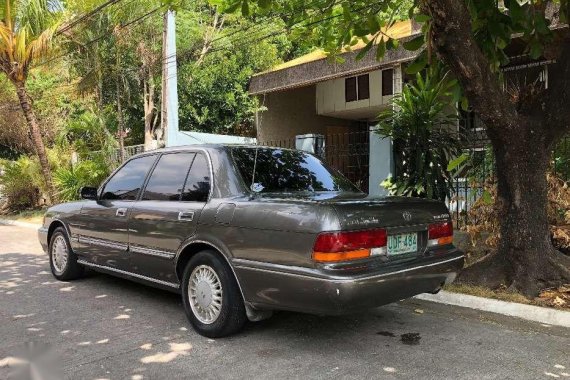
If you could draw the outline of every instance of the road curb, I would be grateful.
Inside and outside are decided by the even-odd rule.
[[[570,327],[570,312],[537,306],[522,304],[486,298],[463,294],[442,291],[436,295],[428,294],[421,294],[416,296],[417,299],[458,306],[514,317],[550,325],[566,327]]]
[[[39,229],[41,226],[41,224],[31,223],[14,220],[4,219],[0,219],[0,225],[9,225],[27,228],[34,229]]]

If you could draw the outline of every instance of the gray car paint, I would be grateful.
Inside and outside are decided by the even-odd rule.
[[[111,222],[101,219],[85,220],[80,218],[83,209],[101,207],[101,201],[89,200],[58,205],[49,208],[39,234],[42,245],[47,248],[49,235],[56,223],[62,223],[69,231],[72,247],[83,263],[96,269],[152,285],[173,290],[179,289],[179,263],[183,263],[196,244],[213,248],[223,255],[235,274],[247,305],[260,309],[283,309],[328,314],[335,314],[373,307],[417,294],[436,290],[444,283],[452,281],[463,265],[463,254],[451,245],[434,249],[427,249],[427,226],[435,221],[450,221],[448,211],[443,203],[411,198],[371,197],[361,193],[255,194],[250,191],[234,165],[228,145],[200,145],[162,149],[149,153],[155,155],[176,152],[201,152],[207,156],[211,171],[211,192],[207,203],[199,205],[177,201],[175,206],[162,206],[155,203],[132,202],[131,208],[137,210],[128,214],[133,222],[127,228],[136,243],[122,254],[128,258],[127,267],[115,268],[106,261],[95,261],[88,255],[81,231],[87,225],[94,229],[113,230]],[[418,252],[394,258],[376,257],[349,263],[322,264],[312,261],[312,249],[318,233],[325,231],[358,230],[385,227],[389,233],[416,232],[420,235]],[[171,211],[196,210],[196,206],[201,209],[192,225],[179,224],[171,221]],[[96,236],[111,240],[115,238],[111,232]],[[403,211],[411,213],[411,221],[404,220]],[[147,213],[153,217],[142,218]]]

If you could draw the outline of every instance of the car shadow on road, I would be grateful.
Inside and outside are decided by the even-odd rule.
[[[164,310],[172,319],[172,310],[179,309],[181,323],[185,321],[180,295],[175,293],[155,288],[125,279],[89,270],[84,278],[69,282],[58,282],[51,274],[47,256],[16,253],[7,253],[0,255],[0,292],[5,293],[32,296],[43,286],[54,285],[61,285],[60,291],[68,289],[73,285],[73,292],[87,292],[95,294],[112,294],[115,299],[123,298],[131,302],[136,301],[150,305],[157,310]],[[322,337],[344,335],[360,331],[363,325],[373,320],[383,319],[390,320],[394,323],[402,323],[390,308],[379,308],[373,312],[339,316],[321,316],[277,310],[271,318],[263,321],[247,324],[240,335],[244,336],[259,334],[266,334],[270,331],[301,336],[318,336]]]

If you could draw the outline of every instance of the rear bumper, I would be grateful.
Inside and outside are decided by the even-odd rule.
[[[46,252],[47,254],[48,248],[48,229],[42,226],[42,227],[39,228],[37,232],[38,234],[38,239],[45,253]]]
[[[346,314],[384,305],[422,293],[435,291],[444,284],[451,283],[463,267],[465,257],[461,251],[455,249],[442,256],[427,258],[421,262],[387,268],[375,273],[363,275],[330,275],[314,269],[298,268],[246,261],[238,259],[234,261],[235,270],[246,301],[256,308],[265,309],[278,309],[329,315]]]

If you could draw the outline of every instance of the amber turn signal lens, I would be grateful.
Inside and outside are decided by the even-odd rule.
[[[451,244],[453,241],[453,236],[446,236],[448,237],[439,238],[438,241],[438,245],[442,245]]]
[[[339,262],[358,259],[368,258],[370,255],[370,249],[362,249],[360,250],[349,251],[343,252],[313,252],[313,257],[314,261],[319,262]]]

